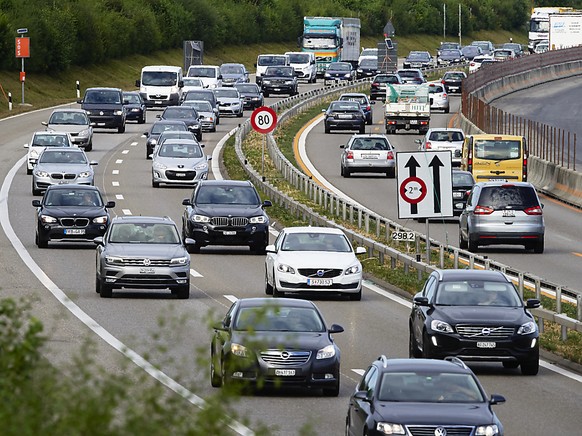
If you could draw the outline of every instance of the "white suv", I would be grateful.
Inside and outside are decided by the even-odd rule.
[[[317,72],[315,56],[313,52],[286,52],[285,55],[288,56],[290,65],[294,68],[296,77],[299,79],[303,79],[307,80],[307,83],[316,83],[316,76]]]

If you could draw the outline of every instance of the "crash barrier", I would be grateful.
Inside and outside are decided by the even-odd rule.
[[[420,280],[423,273],[429,273],[436,269],[445,267],[445,259],[452,258],[453,267],[457,268],[463,264],[472,269],[484,269],[499,270],[514,280],[521,297],[525,288],[533,290],[537,299],[541,298],[542,293],[556,296],[557,310],[553,312],[540,308],[532,310],[539,318],[540,329],[543,329],[543,320],[551,320],[562,326],[562,333],[565,340],[568,328],[582,332],[582,292],[564,287],[529,273],[525,273],[503,264],[461,249],[449,245],[445,245],[431,238],[427,241],[426,236],[415,231],[415,252],[421,253],[420,244],[429,244],[432,257],[438,259],[437,265],[432,265],[429,258],[422,260],[422,254],[408,255],[383,243],[382,239],[387,242],[394,231],[412,231],[403,226],[339,196],[318,184],[292,164],[279,149],[272,135],[267,135],[267,150],[274,165],[285,180],[319,206],[326,210],[325,216],[319,214],[278,189],[258,171],[251,166],[245,156],[242,147],[243,141],[253,128],[248,119],[238,129],[235,135],[235,149],[237,157],[251,181],[275,204],[283,208],[295,217],[314,225],[340,228],[356,245],[366,247],[369,258],[377,257],[380,264],[389,264],[393,269],[401,265],[405,273],[415,273]],[[346,86],[335,86],[314,90],[282,100],[271,107],[280,113],[279,124],[321,103],[323,99],[333,97],[347,91],[356,91],[370,85],[367,80]],[[568,318],[562,311],[562,301],[563,297],[577,306],[577,319]],[[374,239],[338,224],[334,219],[340,219],[348,222],[367,235],[376,234]]]

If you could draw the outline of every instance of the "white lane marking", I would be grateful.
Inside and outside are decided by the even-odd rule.
[[[112,181],[112,186],[119,187],[120,185],[118,181]]]
[[[23,262],[44,286],[57,300],[75,316],[108,344],[131,360],[134,364],[142,369],[155,379],[194,405],[202,409],[208,407],[207,403],[200,397],[194,394],[178,383],[119,340],[99,324],[79,307],[53,282],[33,259],[17,236],[11,224],[8,208],[8,196],[11,185],[17,172],[26,160],[28,156],[23,156],[9,171],[0,188],[0,223],[8,239]],[[232,430],[241,435],[250,435],[255,434],[248,428],[235,420],[228,425]]]
[[[129,145],[133,147],[134,147],[138,145],[138,142],[133,142]]]
[[[129,152],[129,150],[127,149],[125,150],[124,151],[123,149],[122,154],[128,154]]]
[[[559,374],[569,378],[580,383],[582,383],[582,375],[579,375],[557,366],[555,364],[548,362],[544,361],[540,359],[540,366],[555,372]]]
[[[124,196],[121,194],[116,194],[115,196],[117,200],[124,200]]]
[[[412,308],[412,303],[409,301],[397,295],[395,295],[385,290],[378,286],[373,283],[366,280],[363,280],[362,284],[368,289],[393,301],[410,309]]]
[[[119,170],[115,169],[113,170],[112,171],[112,175],[117,175],[119,174]]]
[[[238,128],[234,128],[220,139],[213,151],[212,156],[212,161],[211,167],[213,175],[216,180],[222,180],[224,179],[220,170],[219,160],[221,150],[228,139],[236,132]]]
[[[118,159],[114,162],[117,164],[119,164],[123,163],[123,159]]]
[[[125,215],[132,215],[131,210],[129,209],[122,209],[122,211],[124,214]]]
[[[365,372],[365,370],[363,369],[353,369],[351,370],[360,376],[364,376],[363,375]]]
[[[193,277],[203,277],[203,275],[193,269],[190,269],[190,275]]]
[[[235,296],[231,295],[224,295],[224,297],[228,300],[233,303],[237,301],[239,299]]]

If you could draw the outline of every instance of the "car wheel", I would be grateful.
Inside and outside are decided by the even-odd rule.
[[[386,177],[391,178],[395,178],[395,168],[390,168],[387,170]]]
[[[216,125],[214,125],[211,130],[211,132],[216,132]]]
[[[270,95],[268,92],[265,92],[263,93],[264,97],[268,98]]]
[[[350,301],[361,301],[362,294],[362,290],[361,289],[356,293],[350,293],[349,296]]]
[[[285,296],[285,293],[278,290],[276,286],[276,283],[273,283],[273,294],[272,294],[274,298],[280,298]]]
[[[418,358],[422,357],[422,353],[420,351],[417,346],[411,326],[409,326],[409,358]]]
[[[422,355],[423,358],[431,358],[432,356],[430,340],[426,331],[424,331],[423,334]]]
[[[118,127],[118,133],[124,133],[125,131],[125,122],[122,126]]]
[[[361,134],[365,133],[365,122],[359,129],[359,133]]]
[[[366,120],[366,124],[368,125],[372,125],[372,121],[373,121],[371,116]]]
[[[37,233],[35,235],[35,242],[39,249],[40,248],[47,248],[48,246],[48,239],[41,238],[37,231]]]
[[[192,254],[193,253],[195,254],[200,252],[201,245],[197,243],[190,245],[187,247],[187,251]]]
[[[258,244],[254,244],[250,246],[250,250],[255,254],[259,255],[263,255],[266,254],[266,246],[264,243],[260,243]]]
[[[153,158],[150,156],[153,152],[153,149],[151,152],[146,146],[146,158],[147,160],[151,160]]]
[[[160,183],[155,181],[156,180],[152,179],[152,187],[157,188],[161,187],[160,186]]]
[[[345,167],[344,169],[343,167],[343,175],[346,179],[347,178],[351,177],[351,170],[349,168]]]
[[[221,371],[217,371],[218,362],[212,346],[211,347],[211,366],[210,370],[211,382],[211,386],[214,387],[218,388],[222,386],[222,378]]]
[[[32,175],[33,171],[33,169],[31,169],[27,168],[26,173],[28,175]]]
[[[138,124],[145,124],[146,122],[146,113],[144,112],[142,116],[138,121]]]
[[[243,111],[241,111],[241,112],[237,114],[237,117],[243,117]]]
[[[34,185],[34,181],[33,179],[32,186],[32,192],[33,196],[38,196],[42,195],[42,191],[38,189],[36,189]]]
[[[459,248],[462,249],[466,249],[468,248],[468,244],[467,242],[463,237],[462,232],[460,226],[459,228]]]
[[[471,239],[471,235],[469,233],[468,236],[468,250],[474,253],[478,251],[478,246],[477,241]]]
[[[111,298],[112,296],[112,286],[110,285],[105,284],[102,280],[101,282],[101,288],[100,297],[103,298]]]
[[[273,287],[270,283],[269,284],[267,271],[265,271],[265,293],[268,295],[273,295]]]
[[[448,107],[444,109],[444,113],[449,113],[450,112],[450,108]]]
[[[96,293],[100,293],[101,291],[101,282],[97,275],[96,277],[95,280],[95,289]]]
[[[92,141],[91,141],[85,146],[84,151],[86,151],[87,152],[92,150]]]
[[[176,295],[178,299],[189,299],[190,293],[190,286],[188,281],[188,284],[182,285],[176,289]]]
[[[335,397],[339,396],[340,388],[340,382],[338,381],[333,387],[327,388],[323,388],[323,395],[327,397]]]
[[[220,123],[220,117],[216,117],[216,125],[219,125]]]
[[[532,356],[526,360],[520,362],[520,366],[522,375],[537,375],[539,370],[539,351],[540,350],[536,349]]]
[[[331,130],[328,124],[326,123],[324,123],[324,131],[326,134],[330,133]]]
[[[535,254],[536,253],[540,254],[544,252],[544,239],[542,239],[538,241],[535,243],[533,250]]]
[[[514,369],[518,367],[519,366],[519,362],[517,361],[505,361],[503,362],[502,363],[504,368],[510,369]]]

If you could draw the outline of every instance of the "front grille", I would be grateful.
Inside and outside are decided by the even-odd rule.
[[[76,174],[66,173],[65,174],[61,173],[52,173],[50,177],[56,180],[60,180],[64,179],[68,180],[72,180],[76,178]]]
[[[248,225],[249,219],[245,217],[212,217],[211,220],[211,224],[215,226],[229,226],[244,227]]]
[[[179,171],[169,170],[165,171],[165,173],[167,180],[186,180],[190,181],[195,179],[196,175],[196,171]]]
[[[89,219],[87,218],[61,218],[60,221],[61,225],[65,227],[86,227],[89,223]]]
[[[344,270],[340,269],[310,268],[298,269],[300,274],[307,277],[320,278],[331,278],[340,276]],[[318,275],[318,271],[322,271],[323,273],[322,275]]]
[[[168,99],[168,96],[166,95],[149,95],[148,98],[150,100],[164,100]]]
[[[433,436],[437,434],[445,434],[448,436],[469,436],[473,434],[474,428],[473,426],[440,426],[432,425],[422,426],[407,426],[409,431],[412,436]],[[441,429],[441,431],[437,432],[437,429]]]
[[[463,325],[456,325],[457,332],[462,336],[466,338],[480,338],[503,339],[507,338],[513,335],[515,330],[515,327],[491,326],[485,326]]]
[[[148,259],[148,265],[145,265],[145,258],[123,258],[123,264],[127,266],[146,266],[150,267],[163,266],[169,266],[171,261],[172,260],[166,259]]]
[[[312,353],[308,351],[267,350],[261,352],[260,355],[263,360],[269,364],[285,366],[293,366],[305,364],[309,359]]]

